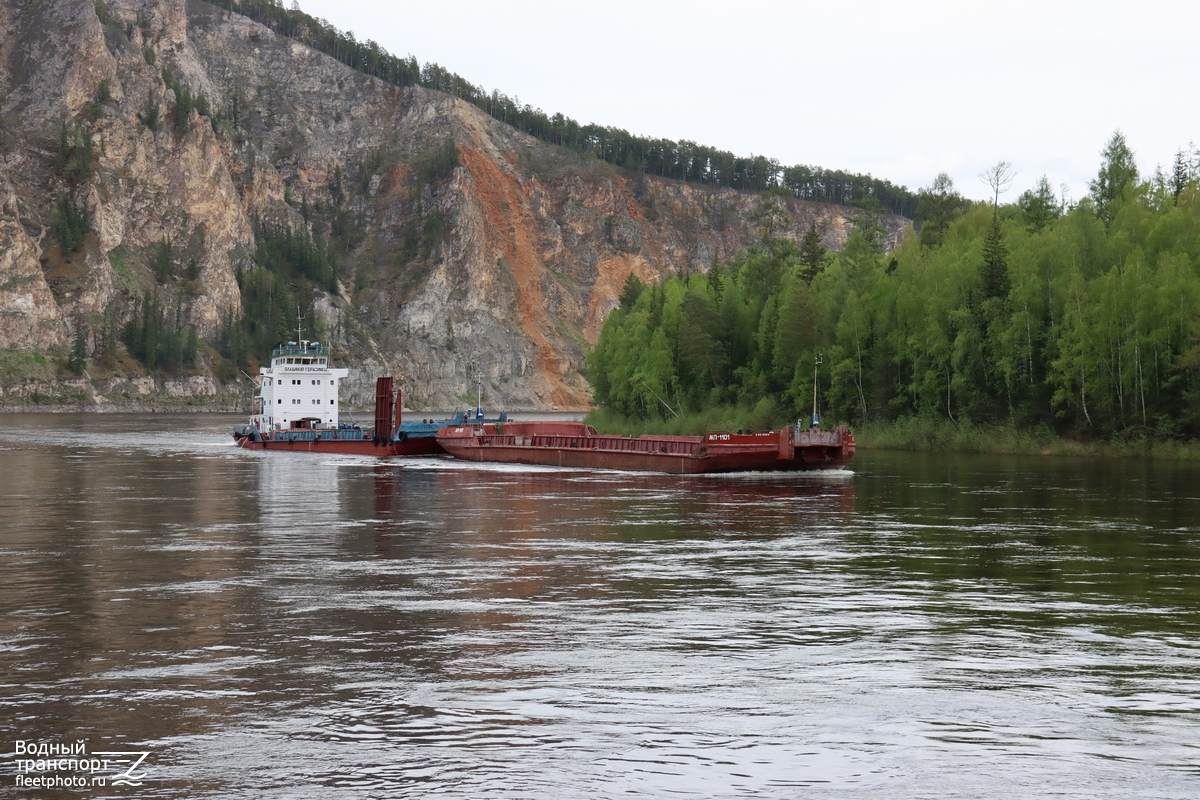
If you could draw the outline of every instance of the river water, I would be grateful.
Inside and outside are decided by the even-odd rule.
[[[111,785],[75,795],[134,797],[598,797],[1195,797],[1200,795],[1200,491],[1197,468],[1182,464],[864,452],[843,472],[782,476],[687,477],[470,465],[438,459],[395,460],[245,451],[232,447],[232,416],[22,415],[0,417],[0,685],[0,796],[41,796],[18,779],[52,774],[19,762],[15,743],[83,743],[88,752],[145,752],[137,788]]]

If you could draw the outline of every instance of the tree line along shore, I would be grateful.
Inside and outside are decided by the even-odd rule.
[[[889,253],[883,248],[878,206],[865,201],[841,253],[824,253],[816,228],[800,243],[774,236],[775,200],[766,192],[759,217],[762,242],[729,263],[716,264],[705,274],[680,275],[650,287],[630,279],[587,364],[600,413],[594,418],[630,430],[682,430],[718,423],[731,428],[776,426],[810,413],[815,393],[824,416],[854,425],[865,446],[942,448],[991,452],[1107,452],[1114,449],[1191,456],[1200,428],[1200,205],[1197,201],[1197,153],[1180,150],[1171,169],[1142,178],[1125,137],[1117,131],[1106,145],[1088,195],[1073,204],[1057,194],[1044,177],[1012,202],[1000,202],[1014,182],[1012,166],[1002,162],[981,176],[993,190],[990,203],[963,200],[945,174],[920,193],[922,224]]]

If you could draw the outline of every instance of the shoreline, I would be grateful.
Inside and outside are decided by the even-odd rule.
[[[1144,433],[1124,440],[1067,438],[1044,426],[1020,428],[1008,422],[992,425],[912,418],[850,426],[860,450],[873,450],[1021,456],[1051,456],[1083,458],[1145,458],[1180,461],[1200,461],[1200,440],[1155,439]],[[226,396],[199,403],[197,397],[162,398],[145,402],[0,403],[0,414],[247,414],[245,399]],[[620,418],[601,409],[575,410],[501,409],[525,419],[554,419],[589,422],[605,432],[626,435],[678,434],[677,425]],[[405,409],[404,414],[451,418],[454,411]],[[374,412],[371,408],[345,410],[346,414],[368,417]],[[705,426],[706,430],[737,429],[742,424]],[[698,416],[690,421],[699,423],[703,418]],[[778,426],[751,426],[765,429]]]
[[[244,413],[244,409],[218,406],[155,404],[123,405],[82,403],[78,404],[11,405],[0,405],[0,414],[42,413],[59,414],[81,413],[92,414],[109,414],[118,413],[141,414],[180,413]]]
[[[248,414],[245,404],[240,403],[235,407],[218,403],[202,404],[181,402],[177,404],[165,403],[121,404],[113,403],[58,403],[15,405],[0,404],[0,414],[38,414],[42,413],[55,414],[83,413],[88,414],[205,414]],[[582,420],[589,410],[498,409],[511,417],[515,415],[530,419]],[[403,408],[403,415],[428,415],[450,418],[456,411]],[[365,408],[343,409],[341,413],[357,415],[373,419],[374,409]]]
[[[1181,461],[1200,461],[1200,440],[1177,440],[1153,437],[1147,432],[1128,432],[1125,438],[1068,438],[1045,426],[1020,427],[1010,422],[981,424],[964,421],[956,423],[941,419],[908,418],[883,422],[871,422],[850,426],[859,450],[880,450],[1026,456],[1057,456],[1119,459],[1146,458]],[[628,419],[601,409],[594,410],[585,420],[601,431],[626,435],[695,435],[699,433],[745,428],[757,430],[777,429],[783,424],[794,424],[795,420],[782,421],[755,414],[752,410],[726,407],[684,414],[670,421]],[[827,418],[821,428],[830,429],[840,422]]]
[[[1117,459],[1146,458],[1180,461],[1200,461],[1200,441],[1155,438],[1144,432],[1129,432],[1127,438],[1102,438],[1086,439],[1068,438],[1045,426],[1019,427],[1011,423],[984,425],[967,422],[953,423],[946,420],[910,419],[871,423],[852,428],[857,443],[862,449],[1023,456],[1050,456]]]

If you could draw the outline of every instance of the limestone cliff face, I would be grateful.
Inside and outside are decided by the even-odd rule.
[[[241,311],[236,269],[248,265],[255,251],[254,220],[312,228],[345,243],[347,254],[338,293],[316,304],[327,332],[368,397],[371,376],[385,370],[399,375],[411,407],[448,407],[482,379],[491,406],[584,408],[590,392],[578,369],[630,272],[649,282],[670,274],[703,270],[755,242],[759,196],[632,175],[530,138],[451,96],[418,88],[401,89],[362,75],[296,41],[198,0],[110,0],[104,8],[82,0],[5,1],[0,18],[0,350],[48,351],[68,346],[78,321],[128,313],[134,298],[157,282],[150,265],[156,248],[169,239],[177,261],[193,263],[193,279],[158,286],[179,299],[199,333],[212,338],[223,320]],[[781,200],[786,215],[784,235],[800,239],[815,219],[829,247],[839,248],[851,225],[846,208]],[[63,196],[87,205],[91,229],[79,251],[65,254],[48,232]],[[173,119],[178,100],[162,78],[164,66],[184,86],[208,99],[209,117],[194,112],[183,126]],[[95,165],[83,175],[61,167],[63,127],[89,140]],[[459,165],[443,172],[430,166],[451,141]],[[890,234],[898,237],[907,220],[884,218]]]
[[[11,184],[6,181],[0,185],[0,292],[0,341],[9,349],[32,350],[46,350],[65,344],[63,317],[39,265],[41,233],[33,238],[22,224],[18,198]]]
[[[160,76],[145,54],[161,49],[187,63],[186,21],[183,5],[115,2],[109,8],[132,21],[144,10],[145,27],[121,24],[116,17],[102,25],[93,3],[74,0],[4,4],[4,97],[0,105],[3,133],[0,191],[8,197],[0,212],[0,348],[45,350],[68,343],[74,325],[86,320],[94,331],[106,311],[127,314],[133,300],[150,281],[146,253],[169,238],[181,260],[195,260],[197,277],[183,298],[188,319],[202,335],[214,335],[222,315],[238,313],[240,297],[233,271],[233,259],[253,247],[252,229],[229,172],[227,149],[207,124],[194,124],[183,134],[163,124],[154,132],[138,118],[151,103],[167,114],[168,96]],[[90,231],[80,252],[63,253],[46,231],[53,223],[56,199],[74,195],[90,217]],[[63,125],[89,140],[95,159],[86,180],[71,182],[51,167]]]

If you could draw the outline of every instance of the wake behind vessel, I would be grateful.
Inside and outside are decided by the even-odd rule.
[[[339,383],[349,370],[330,366],[330,351],[318,342],[300,340],[274,348],[270,367],[260,367],[260,384],[249,423],[234,430],[233,435],[238,446],[249,448],[369,455],[381,457],[431,455],[443,453],[435,435],[440,426],[472,422],[471,415],[459,412],[453,418],[441,420],[404,421],[402,411],[402,393],[394,389],[392,377],[379,377],[376,383],[376,400],[373,424],[364,425],[354,421],[342,422],[339,411]],[[481,411],[477,409],[473,419],[483,423]],[[502,414],[497,421],[503,422],[507,416]]]

